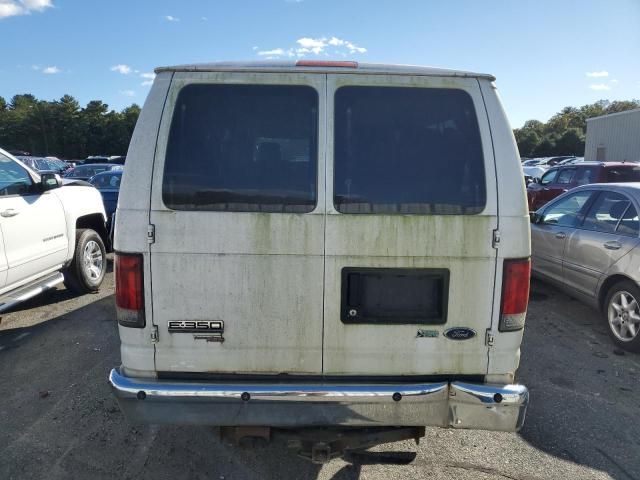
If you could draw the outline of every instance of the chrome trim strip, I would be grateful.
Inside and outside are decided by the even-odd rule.
[[[250,401],[315,402],[338,403],[357,403],[394,402],[394,395],[399,394],[403,403],[412,402],[424,402],[426,397],[441,394],[448,390],[448,382],[421,384],[412,384],[390,385],[385,384],[369,385],[315,384],[244,384],[222,383],[209,384],[188,382],[174,383],[165,381],[141,380],[123,376],[114,368],[110,373],[109,381],[119,398],[138,398],[139,392],[144,392],[145,399],[180,398],[202,398],[214,400],[243,400],[248,393]]]

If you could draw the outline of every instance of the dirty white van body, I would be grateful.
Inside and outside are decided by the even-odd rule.
[[[514,431],[522,426],[528,401],[527,388],[512,383],[518,366],[529,285],[530,234],[524,183],[516,145],[490,75],[423,67],[304,61],[295,63],[217,63],[160,68],[135,129],[122,182],[116,218],[116,289],[122,365],[111,372],[110,382],[124,412],[135,422],[295,428],[325,426],[432,426]]]

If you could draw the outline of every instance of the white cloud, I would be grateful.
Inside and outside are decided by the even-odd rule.
[[[355,45],[353,42],[332,36],[331,38],[322,37],[318,38],[306,37],[299,38],[296,42],[297,46],[287,49],[279,48],[268,50],[258,51],[257,55],[268,57],[303,57],[307,55],[321,55],[328,56],[327,48],[332,47],[332,54],[344,57],[347,54],[361,54],[367,52],[366,48]]]
[[[173,22],[178,22],[179,20],[179,18],[170,15],[166,15],[164,18],[168,21]]]
[[[586,75],[588,77],[598,78],[607,77],[609,76],[609,73],[606,71],[594,71],[592,72],[587,72]]]
[[[121,89],[120,94],[128,97],[132,97],[136,95],[136,92],[132,90],[122,90]]]
[[[140,77],[145,79],[141,84],[141,86],[149,86],[153,84],[153,81],[156,75],[152,72],[146,72],[140,74]]]
[[[611,79],[610,82],[614,84],[617,84],[618,82],[618,80],[616,79]]]
[[[281,56],[285,54],[285,52],[282,48],[278,48],[276,49],[263,51],[259,51],[256,53],[260,56],[272,57],[277,56]]]
[[[32,65],[31,68],[32,69],[37,71],[40,70],[41,67],[38,65]]]
[[[130,74],[132,70],[131,67],[125,64],[119,64],[114,66],[113,66],[109,69],[112,71],[117,72],[121,74],[126,75]]]
[[[54,7],[53,6],[52,0],[0,0],[0,19],[20,15],[27,15],[33,12],[41,12],[48,8]]]
[[[61,72],[61,69],[56,66],[49,66],[42,69],[42,73],[47,74],[56,74]]]
[[[604,84],[591,84],[593,85],[589,85],[589,88],[596,91],[606,91],[611,89],[612,88],[608,85]]]

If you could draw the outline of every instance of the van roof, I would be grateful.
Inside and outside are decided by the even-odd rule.
[[[292,70],[304,72],[317,72],[355,74],[381,74],[404,75],[439,76],[475,78],[483,78],[491,81],[495,80],[495,76],[488,74],[423,66],[391,64],[382,64],[336,61],[322,61],[304,60],[299,62],[293,61],[261,61],[239,62],[218,62],[159,67],[155,69],[156,73],[169,71],[170,72],[247,71],[274,72],[288,72]]]

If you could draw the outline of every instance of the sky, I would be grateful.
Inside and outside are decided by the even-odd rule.
[[[143,105],[157,66],[209,61],[313,58],[424,65],[490,73],[497,77],[496,83],[512,126],[519,127],[529,118],[545,121],[565,106],[579,106],[602,99],[623,100],[640,98],[640,0],[394,0],[0,0],[0,95],[8,100],[15,94],[30,93],[41,99],[54,100],[65,94],[74,95],[82,105],[97,98],[118,111],[134,102]]]

